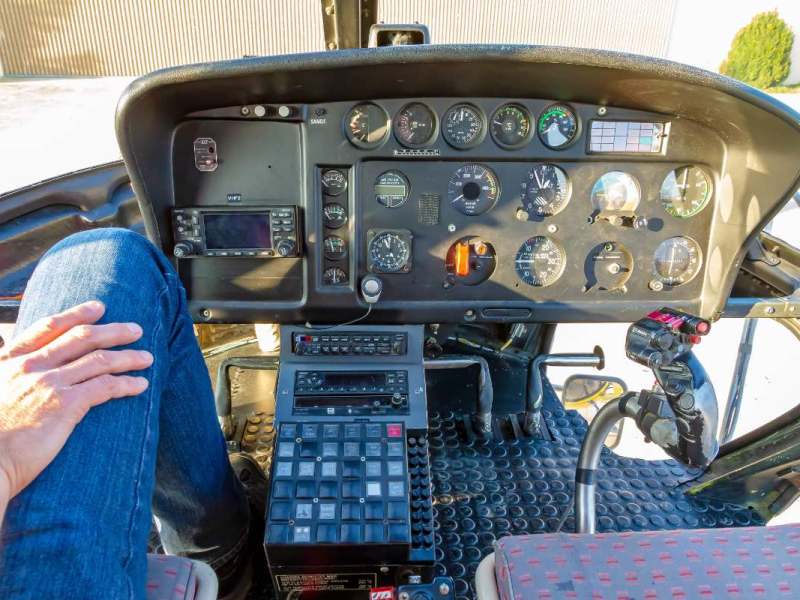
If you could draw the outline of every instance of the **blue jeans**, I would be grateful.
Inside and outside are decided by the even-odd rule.
[[[143,327],[143,337],[130,347],[149,350],[155,358],[152,366],[142,373],[151,383],[142,395],[111,401],[90,410],[51,465],[9,504],[0,540],[0,599],[82,598],[141,598],[145,597],[147,541],[153,512],[160,520],[162,541],[167,552],[198,558],[218,568],[240,550],[248,535],[249,511],[244,493],[230,466],[223,437],[218,425],[208,373],[195,339],[183,289],[174,270],[161,252],[142,236],[122,229],[100,229],[74,235],[56,244],[41,260],[28,284],[18,318],[17,333],[39,319],[88,300],[101,300],[107,307],[102,323],[135,321]]]

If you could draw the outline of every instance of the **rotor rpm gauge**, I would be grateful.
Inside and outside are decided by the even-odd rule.
[[[514,149],[521,148],[529,141],[532,129],[531,116],[527,109],[518,104],[506,104],[497,109],[492,116],[490,130],[494,141],[500,146],[507,149]]]
[[[518,250],[515,260],[515,268],[518,276],[524,283],[536,287],[543,287],[551,285],[561,277],[566,265],[566,253],[562,246],[557,242],[545,236],[535,236],[525,241]]]
[[[479,164],[468,164],[457,169],[451,177],[448,184],[448,199],[452,207],[465,215],[472,216],[483,214],[493,206],[499,197],[500,191],[499,180],[493,171],[487,167]]]
[[[588,290],[595,286],[602,291],[624,291],[627,282],[633,273],[634,261],[633,257],[626,247],[617,242],[609,241],[598,245],[592,251],[587,260],[587,283],[584,290]]]
[[[379,175],[376,179],[374,186],[374,192],[376,201],[380,204],[388,208],[397,208],[403,205],[407,200],[409,195],[410,187],[408,180],[402,172],[395,170],[389,170]]]
[[[538,120],[537,129],[539,137],[546,146],[552,149],[560,149],[565,147],[572,143],[576,137],[578,132],[578,120],[572,109],[565,105],[561,104],[557,104],[550,107],[542,113]]]
[[[396,115],[394,121],[394,127],[395,135],[401,144],[410,148],[416,148],[425,146],[432,142],[437,132],[437,123],[436,114],[426,105],[420,102],[413,102],[404,106]]]
[[[445,139],[452,147],[459,149],[467,149],[475,146],[481,142],[485,136],[486,123],[481,111],[473,105],[465,103],[461,103],[450,108],[444,116],[442,131]]]
[[[711,180],[704,170],[696,166],[684,166],[671,171],[666,177],[661,186],[660,195],[663,208],[669,214],[678,218],[688,218],[697,214],[705,208],[711,198],[712,190]]]
[[[665,285],[675,286],[690,282],[698,273],[702,264],[702,253],[700,247],[693,239],[682,236],[678,236],[664,240],[655,250],[653,261],[653,267],[656,279]]]
[[[368,232],[368,243],[367,252],[369,271],[376,273],[394,273],[410,271],[412,255],[412,237],[410,232],[406,230],[385,230]]]
[[[565,208],[570,199],[571,191],[571,185],[565,172],[559,167],[548,164],[539,164],[530,169],[525,180],[522,185],[522,199],[523,207],[530,217],[534,218],[555,215]]]
[[[343,172],[337,169],[329,169],[322,174],[321,179],[324,193],[329,196],[338,196],[346,190],[347,186],[347,179]]]
[[[610,171],[601,176],[593,186],[591,194],[591,202],[594,209],[602,213],[632,213],[637,209],[641,199],[641,194],[639,185],[635,178],[629,174],[621,171]]]
[[[365,149],[374,149],[381,145],[386,139],[390,130],[390,119],[388,113],[382,108],[372,103],[361,103],[352,108],[345,117],[344,124],[345,134],[347,138],[354,146]]]

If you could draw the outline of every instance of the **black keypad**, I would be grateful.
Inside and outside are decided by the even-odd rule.
[[[410,482],[406,453],[406,433],[402,423],[351,423],[338,424],[282,423],[277,437],[266,544],[284,545],[305,544],[411,544]]]

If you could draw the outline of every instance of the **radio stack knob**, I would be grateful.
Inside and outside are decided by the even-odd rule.
[[[294,254],[295,250],[295,243],[291,240],[281,240],[277,245],[276,249],[278,254],[283,257],[290,256]]]
[[[184,241],[180,241],[175,244],[173,250],[174,256],[178,258],[182,258],[193,254],[193,247],[191,243]]]

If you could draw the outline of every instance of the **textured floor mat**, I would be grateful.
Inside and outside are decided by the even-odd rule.
[[[577,459],[587,427],[585,420],[575,411],[564,411],[552,393],[546,396],[544,416],[554,440],[497,441],[476,439],[466,434],[461,415],[430,413],[429,445],[435,506],[437,573],[454,577],[458,598],[475,598],[474,577],[479,561],[493,551],[492,542],[507,535],[553,532],[563,512],[571,508]],[[605,448],[598,472],[597,531],[651,530],[764,525],[763,519],[747,507],[687,498],[677,486],[694,475],[674,460],[652,461],[620,457]],[[565,520],[562,531],[574,532],[574,516]]]

